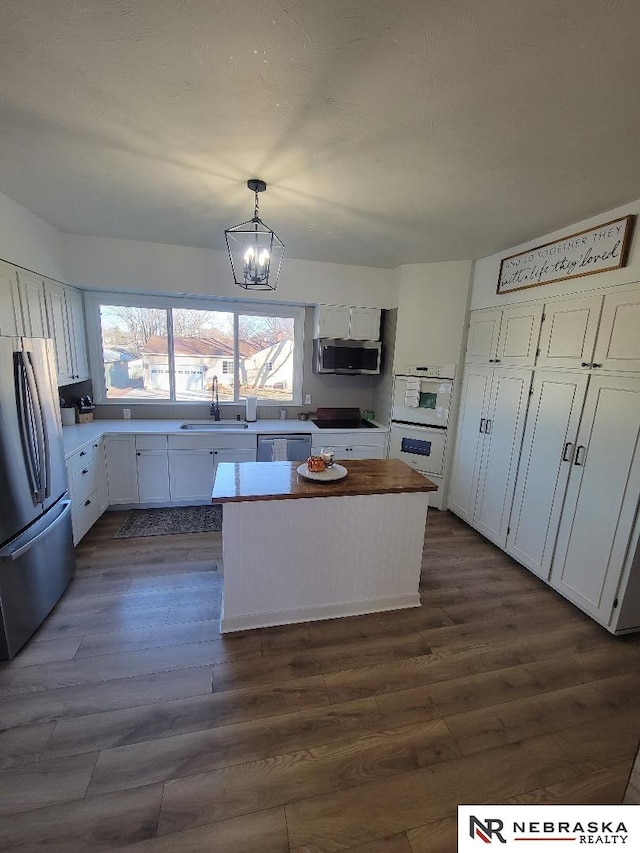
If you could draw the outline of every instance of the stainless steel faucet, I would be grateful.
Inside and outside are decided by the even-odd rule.
[[[210,416],[214,417],[214,421],[220,421],[220,412],[218,390],[218,382],[217,375],[214,375],[212,379],[212,402],[210,408]]]

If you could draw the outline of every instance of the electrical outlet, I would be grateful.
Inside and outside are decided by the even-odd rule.
[[[122,413],[125,420],[131,419],[131,409],[129,408],[123,408]]]
[[[310,394],[306,394],[305,397],[305,405],[310,405],[312,402],[312,395]]]

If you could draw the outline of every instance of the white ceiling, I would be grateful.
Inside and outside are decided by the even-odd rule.
[[[253,200],[245,181],[255,175],[270,184],[261,198],[261,216],[285,242],[289,257],[386,267],[407,263],[482,257],[640,197],[640,65],[639,0],[2,0],[0,7],[0,190],[63,231],[222,249],[224,229],[251,217]]]

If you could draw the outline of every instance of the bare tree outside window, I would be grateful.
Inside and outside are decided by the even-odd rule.
[[[99,308],[107,399],[129,398],[203,402],[212,399],[213,376],[217,377],[219,401],[237,402],[247,395],[256,395],[261,399],[282,402],[293,402],[294,346],[295,318],[234,311],[184,308],[180,307],[164,308],[101,304]],[[234,338],[234,320],[237,315],[238,339]],[[172,330],[173,349],[169,348],[169,329]]]

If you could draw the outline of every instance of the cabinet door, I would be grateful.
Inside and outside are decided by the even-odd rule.
[[[536,371],[532,395],[530,399],[510,521],[506,547],[508,553],[544,580],[548,580],[561,511],[572,466],[577,432],[589,378],[588,374],[563,374],[550,371]]]
[[[640,371],[640,288],[629,292],[617,294],[609,294],[605,296],[600,327],[596,343],[594,362],[599,368],[620,371]]]
[[[137,462],[138,496],[140,503],[158,503],[165,504],[170,501],[168,458],[167,450],[136,450]]]
[[[622,377],[606,377],[598,375],[591,377],[562,515],[551,575],[551,584],[601,624],[609,625],[614,611],[614,603],[637,510],[640,485],[640,380]]]
[[[212,448],[202,450],[169,450],[169,459],[170,496],[172,502],[194,502],[210,501],[214,480],[214,452]]]
[[[471,367],[466,370],[463,380],[455,450],[452,468],[449,499],[449,508],[465,520],[471,521],[473,517],[478,481],[479,468],[486,421],[485,410],[488,402],[493,368],[486,367]]]
[[[501,309],[489,310],[471,311],[465,361],[469,363],[487,363],[495,358],[498,346],[502,313]]]
[[[86,337],[86,328],[84,314],[83,300],[81,292],[71,288],[66,288],[66,301],[71,348],[73,381],[82,381],[89,378],[89,367]]]
[[[352,307],[350,313],[350,317],[349,338],[359,340],[371,340],[375,341],[379,340],[380,334],[380,324],[381,314],[380,309],[357,307]]]
[[[105,451],[110,505],[139,503],[138,491],[135,440],[134,436],[105,436]]]
[[[22,334],[22,323],[17,286],[17,281],[15,269],[7,264],[0,262],[0,335],[7,336],[13,336]]]
[[[485,428],[478,484],[478,492],[473,520],[474,526],[484,535],[503,548],[506,543],[507,531],[519,459],[532,375],[531,371],[497,368],[494,372]]]
[[[45,294],[49,329],[54,345],[56,365],[59,385],[68,384],[74,381],[71,351],[71,342],[67,312],[65,290],[63,286],[47,281],[45,288]]]
[[[591,365],[602,302],[601,296],[579,299],[564,300],[546,305],[539,347],[540,351],[536,366],[570,368],[583,368]]]
[[[315,337],[345,339],[349,337],[350,321],[350,308],[344,306],[318,305],[316,309]]]
[[[43,280],[34,274],[19,270],[18,275],[19,289],[23,321],[24,335],[28,337],[49,337]]]
[[[495,361],[501,364],[519,366],[533,366],[535,362],[542,320],[543,304],[533,305],[514,306],[503,309]]]

